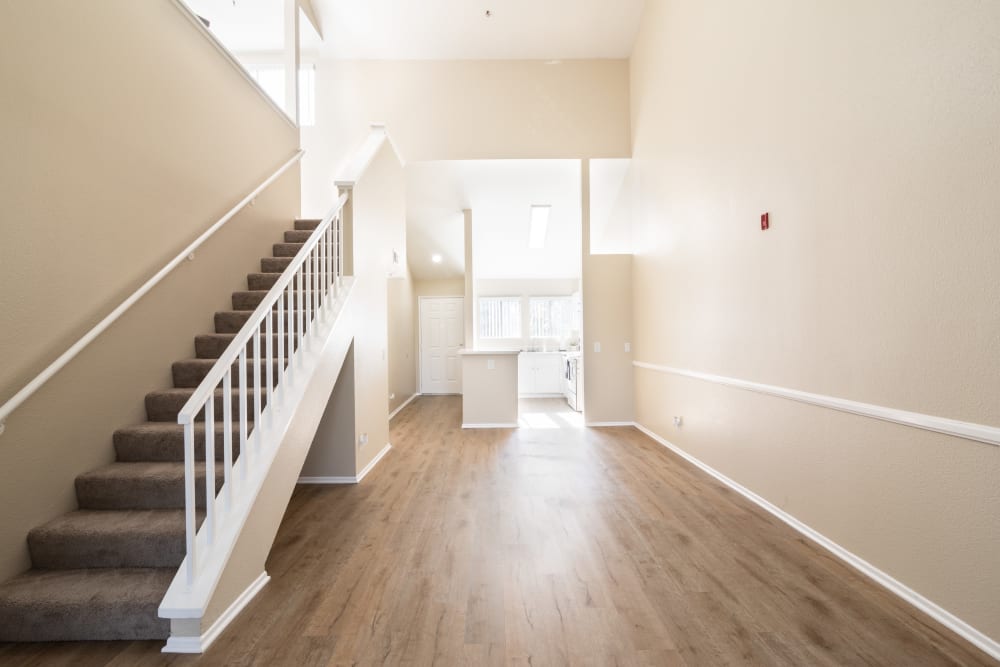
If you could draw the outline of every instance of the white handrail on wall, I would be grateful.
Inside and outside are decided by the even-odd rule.
[[[28,399],[137,302],[215,233],[302,158],[304,151],[300,149],[297,153],[214,224],[109,314],[16,394],[0,407],[0,436],[5,431],[5,422],[9,415]]]
[[[318,319],[327,315],[338,296],[343,275],[343,210],[349,195],[343,194],[298,252],[180,411],[177,422],[184,427],[185,466],[185,512],[187,557],[184,564],[187,586],[194,587],[201,563],[211,557],[219,519],[234,520],[231,511],[242,498],[234,498],[241,490],[235,480],[246,481],[251,468],[261,457],[263,446],[259,437],[250,438],[249,425],[269,424],[282,387],[295,382],[298,354]],[[195,435],[195,422],[199,415],[204,415],[205,458],[205,518],[200,530],[204,541],[198,540]],[[217,399],[221,399],[223,434],[223,485],[220,496],[224,511],[220,514],[216,509],[215,432]],[[234,430],[239,438],[238,458],[234,461]],[[248,359],[252,365],[252,384],[249,388]],[[237,376],[237,389],[233,389],[234,371]]]

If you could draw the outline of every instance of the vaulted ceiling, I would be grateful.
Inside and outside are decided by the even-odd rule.
[[[302,22],[303,47],[325,57],[349,59],[538,59],[543,60],[629,58],[636,37],[644,0],[438,0],[311,0],[310,6],[321,27],[323,38],[320,42],[306,20]],[[274,51],[282,49],[283,0],[185,0],[196,12],[212,21],[212,30],[234,51]]]
[[[630,57],[645,0],[398,0],[313,0],[325,37],[323,52],[334,57],[364,59],[550,59],[625,58]]]

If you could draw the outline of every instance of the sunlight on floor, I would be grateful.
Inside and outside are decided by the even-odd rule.
[[[530,413],[526,414],[520,414],[519,423],[520,428],[535,429],[557,429],[562,427],[554,421],[550,415],[542,413]]]
[[[563,399],[521,399],[520,407],[519,427],[523,429],[545,430],[562,429],[580,429],[584,427],[584,419],[582,413],[571,410]]]

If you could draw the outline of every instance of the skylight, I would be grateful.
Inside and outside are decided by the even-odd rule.
[[[529,248],[534,249],[544,249],[546,237],[548,221],[550,216],[551,206],[547,205],[533,205],[531,209],[529,240]]]

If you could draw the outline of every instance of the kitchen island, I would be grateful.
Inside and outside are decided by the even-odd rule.
[[[462,352],[463,410],[463,428],[516,428],[518,424],[518,359],[520,352],[516,350],[499,351],[467,350]]]

